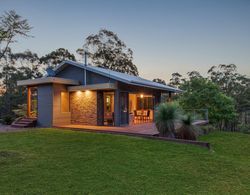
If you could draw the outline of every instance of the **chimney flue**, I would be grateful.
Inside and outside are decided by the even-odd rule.
[[[85,50],[84,55],[85,66],[87,66],[87,52]]]

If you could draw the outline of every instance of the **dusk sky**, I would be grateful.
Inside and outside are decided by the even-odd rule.
[[[82,46],[86,37],[91,34],[96,33],[102,28],[114,31],[134,52],[134,62],[137,66],[139,70],[140,76],[150,79],[157,78],[161,78],[169,82],[172,72],[177,72],[184,74],[189,71],[195,70],[205,74],[212,65],[235,63],[240,73],[250,76],[250,0],[205,0],[179,0],[167,1],[153,0],[149,1],[143,0],[91,0],[87,1],[67,0],[0,0],[0,16],[6,11],[14,9],[19,14],[28,20],[33,28],[31,33],[35,38],[20,39],[12,47],[14,51],[23,51],[28,49],[41,55],[45,54],[60,47],[66,48],[73,52]]]

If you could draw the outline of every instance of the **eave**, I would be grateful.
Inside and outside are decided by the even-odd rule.
[[[23,80],[17,81],[17,86],[35,86],[45,84],[53,84],[53,83],[57,84],[74,85],[79,85],[79,81],[74,80],[70,79],[66,79],[57,77],[44,77],[42,78],[33,79]]]
[[[94,90],[92,91],[99,90],[113,90],[117,89],[117,85],[114,83],[102,83],[100,84],[95,84],[87,85],[73,86],[69,86],[68,89],[69,92],[79,91]]]

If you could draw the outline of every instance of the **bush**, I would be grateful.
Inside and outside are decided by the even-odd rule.
[[[238,126],[237,131],[240,131],[241,132],[250,134],[250,124],[241,124],[239,125]]]
[[[180,108],[178,104],[173,102],[169,103],[162,103],[156,108],[155,123],[158,130],[160,134],[160,136],[173,137],[174,137],[175,128],[175,124],[180,118]]]
[[[3,124],[9,125],[13,122],[13,118],[9,115],[7,115],[3,117]]]
[[[201,125],[203,126],[199,126],[198,132],[197,130],[198,135],[205,135],[211,132],[216,130],[216,128],[212,125]]]
[[[183,123],[182,127],[177,130],[177,138],[180,139],[192,140],[196,140],[196,136],[195,129],[194,125],[192,125],[193,119],[191,116],[192,115],[187,115],[182,117],[182,125]]]

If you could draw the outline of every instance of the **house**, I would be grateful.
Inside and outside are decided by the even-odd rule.
[[[27,86],[27,117],[37,117],[37,126],[46,127],[71,124],[78,124],[99,126],[106,125],[120,126],[124,125],[148,122],[152,122],[154,118],[154,113],[155,105],[160,103],[162,94],[166,94],[170,99],[172,94],[180,91],[175,88],[157,83],[138,77],[98,67],[79,63],[71,61],[64,61],[54,69],[53,74],[42,78],[18,81],[18,86]]]

